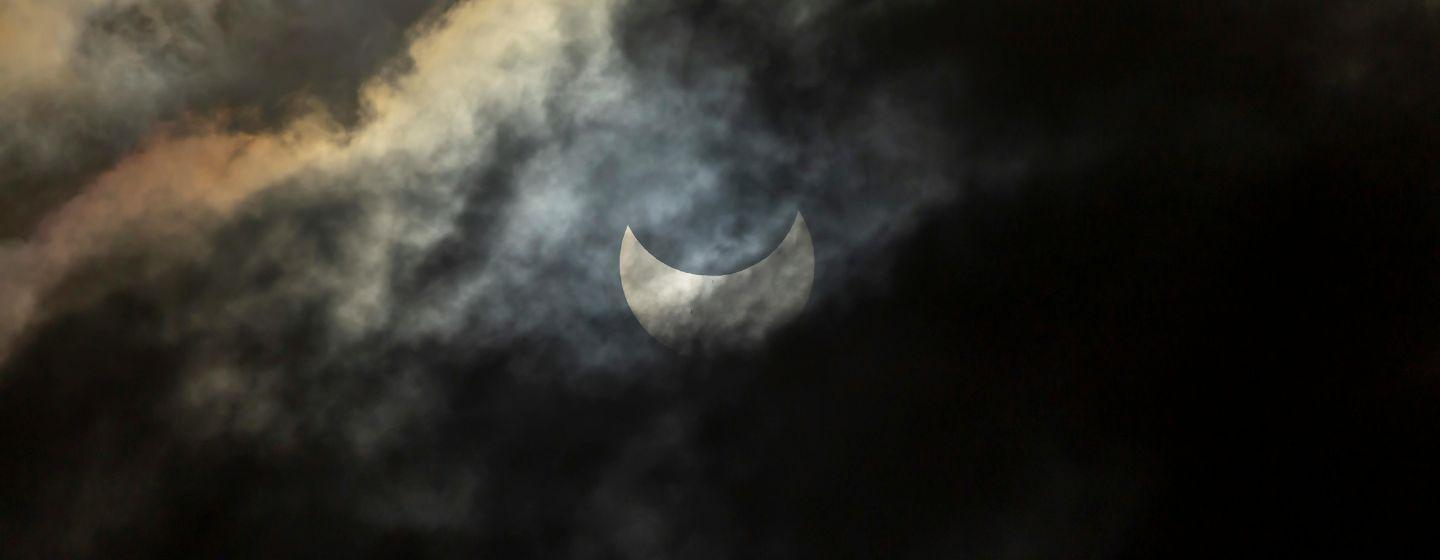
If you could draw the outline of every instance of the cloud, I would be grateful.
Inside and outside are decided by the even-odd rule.
[[[223,113],[226,129],[250,132],[278,127],[319,107],[342,124],[353,124],[358,117],[358,86],[374,75],[404,67],[405,31],[450,3],[401,0],[364,0],[357,2],[275,0],[17,0],[0,8],[0,124],[8,132],[0,143],[0,169],[7,175],[6,186],[0,193],[0,236],[19,236],[95,176],[140,147],[164,123],[194,119],[211,126]]]
[[[0,222],[0,439],[19,450],[0,467],[0,539],[34,555],[342,555],[685,558],[834,556],[874,549],[910,556],[1063,554],[1124,548],[1172,461],[1147,412],[1186,405],[1157,384],[1181,363],[1223,371],[1216,348],[1249,331],[1204,322],[1241,306],[1216,294],[1251,285],[1234,271],[1273,260],[1243,226],[1293,218],[1253,186],[1308,173],[1312,159],[1355,163],[1383,150],[1317,141],[1306,133],[1323,121],[1337,139],[1415,107],[1419,86],[1386,72],[1378,42],[1423,4],[1371,9],[1242,7],[1203,14],[1165,5],[1106,9],[1030,3],[473,0],[468,2],[216,0],[16,1],[0,9],[0,129],[0,168],[7,176]],[[644,332],[625,302],[616,265],[627,226],[661,260],[691,273],[722,274],[752,265],[779,244],[799,210],[814,234],[817,279],[805,316],[758,348],[697,358],[672,355]]]
[[[696,504],[728,484],[730,471],[706,465],[701,440],[717,398],[695,389],[734,367],[737,384],[764,368],[765,349],[706,363],[674,357],[643,332],[625,303],[616,268],[621,233],[630,226],[662,260],[694,273],[719,274],[742,268],[771,252],[801,210],[815,237],[818,277],[810,306],[819,313],[883,291],[892,248],[937,209],[960,197],[963,172],[988,160],[952,157],[966,133],[934,125],[936,99],[910,93],[938,78],[918,69],[834,98],[838,72],[823,61],[843,12],[833,3],[800,3],[758,13],[741,2],[719,10],[735,27],[699,25],[693,5],[675,13],[653,3],[486,0],[413,13],[403,46],[383,50],[317,89],[293,75],[315,71],[332,51],[319,43],[362,44],[371,20],[303,34],[295,63],[267,60],[260,54],[284,42],[264,25],[325,20],[310,4],[252,2],[23,5],[63,23],[72,37],[55,36],[59,59],[7,72],[27,76],[8,121],[36,128],[40,98],[71,104],[96,120],[6,145],[28,174],[45,178],[77,134],[104,137],[102,168],[2,248],[0,357],[11,400],[74,400],[74,411],[41,417],[23,474],[11,478],[33,504],[82,504],[76,509],[25,508],[23,548],[69,552],[95,555],[119,546],[111,535],[214,509],[224,530],[246,526],[252,540],[207,542],[230,552],[287,546],[298,530],[313,530],[302,547],[341,553],[382,545],[386,534],[425,535],[416,548],[495,543],[557,555],[717,555],[749,545],[729,541],[722,528],[740,523],[733,503]],[[110,397],[88,381],[54,394],[57,371],[104,377],[126,389]],[[130,545],[150,554],[184,543],[159,529]],[[129,509],[92,511],[122,486],[135,489]],[[684,491],[670,497],[654,485],[671,475]],[[72,466],[71,444],[95,455]],[[90,350],[62,360],[57,354],[78,343]],[[789,104],[790,94],[816,101],[812,108]],[[119,450],[126,440],[142,443],[134,455]],[[247,93],[251,78],[276,81]],[[108,85],[105,71],[128,80]]]

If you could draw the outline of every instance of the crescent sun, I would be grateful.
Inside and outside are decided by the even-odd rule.
[[[749,346],[759,343],[771,332],[799,315],[807,303],[814,279],[814,255],[811,236],[803,218],[798,212],[791,229],[776,249],[758,263],[737,272],[721,275],[696,275],[676,269],[660,261],[642,246],[629,227],[625,230],[619,257],[621,284],[628,304],[644,329],[667,347],[680,352]]]

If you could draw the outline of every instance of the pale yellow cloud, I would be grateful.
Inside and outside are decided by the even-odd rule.
[[[10,0],[0,4],[0,78],[0,100],[22,94],[63,88],[77,79],[71,66],[75,48],[84,18],[94,10],[119,3],[106,0]]]

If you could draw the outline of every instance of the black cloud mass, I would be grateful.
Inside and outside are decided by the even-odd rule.
[[[1440,4],[1429,0],[1228,2],[828,0],[8,0],[0,5],[0,558],[1174,558],[1434,555],[1440,411]],[[732,273],[766,256],[799,211],[814,232],[815,282],[806,311],[759,346],[693,355],[669,352],[641,329],[622,294],[616,260],[626,226],[662,261],[699,275]]]

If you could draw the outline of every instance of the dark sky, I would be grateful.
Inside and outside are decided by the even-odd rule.
[[[1440,5],[1433,2],[738,1],[422,0],[20,0],[0,6],[0,556],[7,558],[574,558],[578,559],[1396,557],[1435,549],[1440,392]],[[615,260],[627,225],[659,259],[696,274],[726,274],[760,260],[781,240],[799,210],[813,231],[817,274],[807,310],[759,346],[689,355],[668,351],[640,328],[622,294]]]

